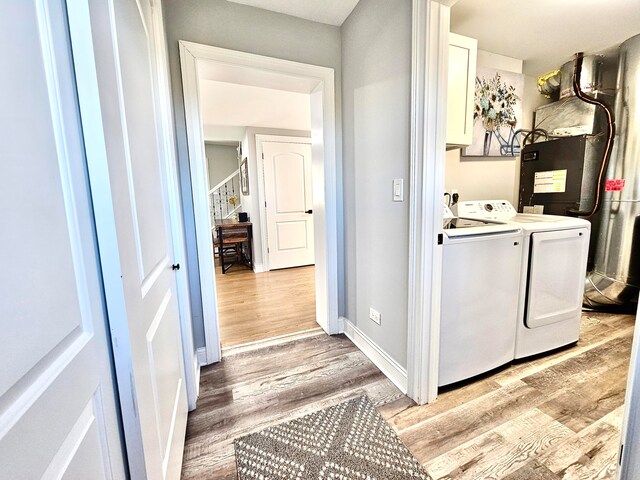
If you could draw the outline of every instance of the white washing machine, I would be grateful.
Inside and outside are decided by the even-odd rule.
[[[590,222],[580,218],[535,214],[519,214],[507,200],[463,201],[457,204],[458,216],[478,219],[503,221],[523,229],[524,243],[523,247],[515,353],[516,359],[538,354],[577,342],[579,338],[581,314],[590,234]]]
[[[451,384],[491,370],[513,360],[518,309],[518,290],[523,239],[521,229],[515,225],[488,221],[481,221],[453,218],[445,212],[444,233],[442,238],[443,248],[442,291],[440,341],[439,386]]]

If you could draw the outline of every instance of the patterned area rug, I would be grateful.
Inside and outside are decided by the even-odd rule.
[[[281,424],[235,440],[235,451],[239,480],[287,480],[292,479],[345,480],[399,480],[410,479],[431,480],[426,472],[402,443],[391,428],[384,420],[367,397],[363,396],[327,409]]]

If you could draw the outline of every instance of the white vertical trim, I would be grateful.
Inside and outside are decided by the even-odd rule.
[[[324,195],[314,195],[314,213],[318,215],[318,222],[323,228],[315,229],[315,240],[316,264],[324,263],[326,268],[316,268],[316,317],[330,335],[340,333],[341,325],[338,315],[337,183],[335,89],[334,69],[295,62],[188,42],[179,41],[182,73],[186,123],[196,231],[196,239],[200,272],[200,286],[203,302],[203,316],[208,363],[213,363],[221,358],[218,320],[210,220],[206,182],[204,143],[198,89],[198,61],[218,62],[316,80],[318,85],[310,93],[311,99],[312,153],[313,159],[321,159],[313,165],[314,178],[314,192],[321,191]]]
[[[636,317],[630,361],[630,366],[628,374],[625,400],[623,422],[621,430],[621,435],[618,461],[619,465],[616,474],[616,479],[622,480],[632,478],[630,474],[640,472],[640,434],[637,430],[640,412],[640,370],[639,366],[640,360],[640,305],[636,313]]]
[[[262,271],[270,271],[269,260],[268,233],[265,184],[264,173],[263,143],[262,135],[255,135],[256,150],[257,180],[258,188],[259,216],[261,236],[262,263],[261,266]],[[254,263],[254,271],[258,271]]]
[[[214,257],[211,233],[213,227],[210,216],[206,159],[199,98],[199,86],[196,57],[181,41],[180,50],[187,135],[188,139],[187,144],[190,163],[191,181],[193,200],[195,230],[201,292],[207,364],[214,363],[221,360],[221,344],[220,344]]]
[[[441,271],[442,267],[442,246],[437,244],[437,237],[442,231],[446,129],[446,113],[448,38],[450,19],[450,8],[432,0],[413,0],[412,63],[411,157],[410,166],[410,215],[408,337],[408,395],[419,404],[430,402],[436,399],[438,382]]]
[[[173,251],[173,262],[182,266],[175,273],[175,279],[182,337],[185,374],[185,383],[187,391],[189,410],[195,409],[199,388],[199,369],[191,368],[196,357],[193,334],[187,271],[186,250],[184,235],[184,225],[180,201],[175,144],[173,114],[171,106],[171,92],[169,80],[169,68],[161,2],[153,2],[152,7],[157,69],[160,74],[158,81],[158,99],[160,106],[160,117],[163,142],[162,146],[168,193],[169,213],[171,221],[171,231]]]

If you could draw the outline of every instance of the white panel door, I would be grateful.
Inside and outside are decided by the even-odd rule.
[[[580,318],[582,307],[589,242],[589,228],[580,228],[560,231],[534,232],[531,236],[531,249],[529,265],[528,297],[525,323],[528,328],[536,328],[567,320]]]
[[[3,73],[0,77],[0,132],[0,217],[2,221],[0,240],[0,330],[2,337],[0,352],[0,479],[125,479],[126,472],[110,356],[107,324],[82,136],[65,4],[64,0],[21,0],[0,2],[0,45]]]
[[[268,262],[270,270],[314,264],[313,200],[312,195],[312,167],[311,144],[262,142],[263,156],[268,244]]]
[[[119,320],[127,326],[117,330],[114,348],[124,414],[124,426],[132,478],[177,479],[180,474],[187,415],[187,403],[175,278],[172,268],[172,243],[169,214],[165,136],[172,133],[162,130],[158,87],[162,72],[157,68],[156,45],[160,40],[158,17],[153,10],[161,4],[147,0],[90,0],[90,8],[95,58],[117,240],[126,318]]]

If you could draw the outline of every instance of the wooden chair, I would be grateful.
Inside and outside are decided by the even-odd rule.
[[[225,273],[234,265],[241,264],[247,265],[249,268],[253,268],[252,261],[252,256],[250,238],[250,233],[246,226],[240,225],[236,228],[225,228],[219,230],[218,239],[218,249],[222,272]]]

